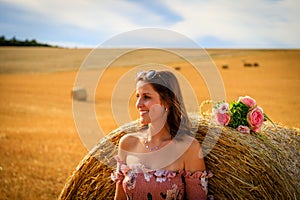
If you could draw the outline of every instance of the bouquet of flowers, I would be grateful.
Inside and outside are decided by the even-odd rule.
[[[262,107],[257,106],[256,101],[252,98],[248,96],[244,96],[239,98],[237,102],[232,102],[229,104],[225,102],[219,102],[214,105],[213,109],[213,113],[216,118],[217,124],[227,126],[234,128],[243,133],[250,133],[251,131],[256,132],[260,129],[264,121],[268,120],[274,125],[273,123],[263,111]]]

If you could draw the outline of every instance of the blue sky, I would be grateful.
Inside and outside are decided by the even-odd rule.
[[[184,35],[206,48],[300,48],[300,25],[299,20],[300,0],[294,0],[220,0],[142,0],[138,1],[130,0],[113,0],[109,1],[91,0],[0,0],[0,34],[10,39],[14,36],[19,39],[37,39],[38,41],[66,47],[95,47],[102,43],[119,34],[141,28],[161,28],[171,30]]]

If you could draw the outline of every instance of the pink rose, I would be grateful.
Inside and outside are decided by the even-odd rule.
[[[218,108],[218,112],[222,114],[228,113],[229,109],[229,104],[225,102],[221,104],[220,104]]]
[[[250,131],[249,127],[241,125],[240,124],[237,128],[238,131],[242,133],[250,133]]]
[[[251,108],[256,106],[256,101],[252,98],[248,96],[243,96],[245,97],[239,97],[239,100],[238,101],[242,103]]]
[[[221,114],[223,113],[217,113],[216,117],[217,121],[220,125],[226,125],[224,126],[228,125],[228,124],[230,120],[230,115],[226,113]]]
[[[254,132],[257,132],[261,126],[264,120],[264,117],[262,108],[258,107],[257,107],[253,109],[248,112],[247,116],[247,120],[249,124]]]

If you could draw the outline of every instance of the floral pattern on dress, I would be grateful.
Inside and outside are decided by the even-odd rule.
[[[207,194],[208,178],[212,177],[212,173],[205,171],[198,171],[193,173],[183,170],[174,171],[166,170],[158,169],[160,170],[153,170],[147,169],[144,165],[140,164],[134,164],[129,166],[124,162],[116,158],[118,162],[116,171],[111,174],[111,179],[116,182],[123,184],[123,187],[127,197],[127,199],[182,199],[186,198],[193,199],[206,199]]]
[[[208,178],[210,178],[214,175],[212,173],[208,171],[209,172],[205,171],[201,172],[202,171],[198,171],[193,173],[189,172],[185,172],[185,178],[194,179],[200,179],[200,184],[203,189],[207,195],[208,192]]]
[[[166,197],[165,199],[182,199],[182,195],[183,195],[180,191],[177,185],[175,183],[174,185],[173,183],[172,188],[173,189],[167,190]]]
[[[135,188],[136,182],[137,174],[132,172],[133,171],[129,171],[125,176],[124,181],[123,179],[123,184],[124,182],[128,190],[131,190]]]

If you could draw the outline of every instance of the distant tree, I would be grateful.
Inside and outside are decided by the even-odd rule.
[[[6,36],[1,36],[0,39],[0,46],[37,46],[52,47],[54,46],[50,46],[52,45],[37,42],[37,40],[35,39],[30,40],[26,39],[24,41],[16,39],[16,37],[14,36],[10,39],[9,40],[4,37]],[[55,47],[57,47],[56,45]]]
[[[7,46],[8,45],[8,41],[6,40],[5,36],[1,36],[0,39],[0,45],[3,46]]]
[[[31,43],[32,46],[39,46],[40,44],[39,45],[35,39],[32,39],[30,43]]]

